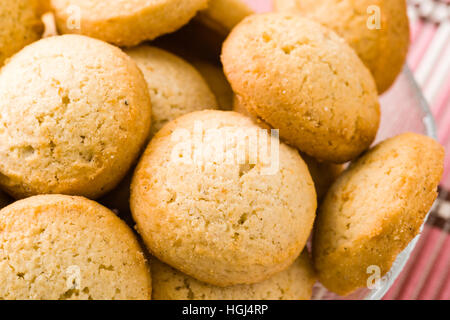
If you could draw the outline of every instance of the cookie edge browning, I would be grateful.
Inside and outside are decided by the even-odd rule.
[[[367,51],[361,51],[361,46],[367,38],[361,37],[358,42],[353,36],[356,32],[344,33],[337,32],[346,40],[350,40],[349,44],[353,47],[366,66],[371,72],[376,82],[379,95],[383,94],[392,87],[401,72],[406,60],[410,44],[410,27],[407,12],[407,7],[406,0],[393,1],[389,0],[379,0],[371,4],[381,7],[381,12],[385,12],[385,7],[389,6],[389,18],[385,19],[386,14],[382,14],[382,24],[388,25],[377,32],[383,32],[384,39],[371,48],[380,46],[377,52],[384,52],[388,51],[388,54],[377,54],[377,59],[363,59],[367,55]],[[294,12],[300,14],[304,13],[301,9],[297,7],[298,0],[274,0],[274,8],[276,12]],[[399,37],[399,28],[402,28],[405,32]],[[322,20],[320,22],[329,27],[333,27]],[[391,71],[386,73],[384,68],[387,68]],[[393,54],[392,48],[398,49]],[[397,46],[400,41],[401,45]],[[360,36],[363,33],[359,32]]]
[[[370,274],[366,273],[367,270],[361,270],[361,265],[357,262],[363,262],[369,266],[376,265],[381,269],[381,276],[385,275],[391,268],[398,255],[414,238],[418,234],[426,216],[437,196],[437,188],[443,172],[444,151],[442,145],[428,137],[412,133],[405,133],[380,143],[351,165],[332,186],[319,210],[314,229],[312,251],[313,262],[317,271],[319,280],[326,288],[340,295],[346,295],[359,288],[365,287]],[[347,182],[352,173],[354,168],[361,168],[366,160],[372,158],[386,144],[404,142],[404,140],[412,141],[412,147],[417,155],[426,157],[415,161],[417,165],[423,166],[426,160],[430,165],[426,167],[420,179],[410,178],[407,193],[415,192],[418,188],[417,182],[427,183],[419,190],[423,191],[421,196],[413,199],[407,199],[408,195],[402,200],[406,207],[396,208],[394,212],[389,214],[388,218],[377,224],[369,234],[360,235],[355,239],[347,239],[344,245],[334,247],[328,241],[337,241],[336,237],[331,238],[321,233],[321,226],[330,214],[334,215],[343,213],[326,213],[327,208],[334,200],[336,194],[346,186],[341,184]],[[323,252],[327,243],[335,250],[330,253]],[[425,152],[419,148],[429,149],[429,153]]]
[[[50,6],[55,14],[55,18],[58,32],[65,34],[75,33],[76,34],[82,34],[94,38],[122,47],[133,47],[143,42],[153,40],[160,36],[176,31],[188,23],[195,15],[198,11],[207,7],[207,0],[195,0],[196,4],[192,5],[181,13],[179,7],[183,0],[169,0],[169,3],[160,3],[156,6],[152,4],[133,14],[124,16],[118,12],[117,15],[104,19],[97,20],[81,18],[81,26],[79,30],[70,28],[66,22],[71,18],[70,14],[52,3],[55,0],[51,0]],[[146,27],[142,26],[142,21],[146,21]],[[166,17],[170,15],[169,19]],[[157,19],[151,19],[157,17]]]
[[[240,103],[244,104],[249,114],[258,118],[262,121],[274,128],[280,129],[280,137],[288,144],[321,161],[341,164],[354,159],[369,148],[376,136],[381,118],[381,113],[375,81],[368,69],[349,45],[333,31],[313,21],[294,14],[270,12],[251,15],[247,17],[236,26],[224,42],[221,57],[225,73]],[[304,126],[293,125],[292,112],[288,116],[288,107],[292,107],[293,103],[289,98],[281,97],[280,86],[275,87],[274,101],[285,105],[280,113],[274,110],[273,101],[268,104],[261,103],[261,98],[256,98],[254,91],[271,85],[266,80],[262,80],[253,75],[244,77],[242,72],[234,61],[236,55],[231,53],[240,43],[236,38],[248,36],[245,28],[259,26],[266,17],[273,19],[300,19],[311,26],[315,25],[318,30],[329,36],[333,36],[338,44],[347,50],[349,59],[357,63],[360,77],[365,85],[365,116],[359,116],[351,126],[355,133],[350,137],[345,126],[341,122],[331,129],[331,132],[339,132],[339,134],[334,133],[334,138],[328,137],[328,146],[326,141],[319,143],[309,143],[308,139],[314,136],[325,140],[330,133],[330,124],[327,130],[316,131],[312,133],[312,121],[301,119]],[[255,63],[261,70],[261,53]],[[333,139],[338,143],[332,147],[330,143]],[[244,94],[244,90],[250,91],[254,93]],[[299,110],[291,110],[297,113]],[[300,130],[295,129],[297,126]]]
[[[193,296],[193,300],[213,300],[217,299],[221,300],[230,298],[228,295],[205,297],[201,299],[195,299],[195,289],[217,289],[220,293],[229,289],[231,291],[253,287],[256,291],[266,284],[275,281],[275,285],[279,285],[276,280],[282,277],[296,269],[301,269],[301,275],[303,279],[298,279],[291,286],[295,286],[300,280],[304,280],[306,295],[298,296],[296,300],[311,300],[313,287],[317,279],[316,273],[313,267],[312,261],[306,248],[295,261],[286,269],[274,275],[270,278],[264,281],[258,283],[247,285],[237,285],[229,287],[219,287],[199,281],[177,270],[154,258],[150,259],[152,273],[153,287],[152,299],[157,300],[176,300],[185,299],[182,294],[172,294],[176,288],[165,287],[164,279],[171,278],[180,282],[183,281],[189,291]],[[253,300],[262,298],[257,296],[239,296],[239,294],[233,298],[239,300],[244,299]],[[193,283],[196,288],[191,288]],[[282,286],[279,291],[283,291]],[[286,300],[295,300],[293,299],[283,299]]]
[[[30,61],[34,58],[33,51],[36,47],[47,45],[53,45],[52,42],[57,41],[84,41],[89,42],[99,48],[108,49],[110,55],[114,55],[117,61],[121,61],[128,70],[127,74],[121,71],[121,76],[126,76],[129,82],[133,82],[132,91],[134,99],[139,101],[135,105],[133,113],[139,113],[145,115],[142,117],[135,116],[133,125],[143,127],[140,145],[135,145],[135,153],[130,156],[129,149],[127,150],[128,154],[123,153],[122,163],[114,163],[118,173],[111,179],[111,168],[104,169],[100,174],[95,177],[95,182],[88,185],[78,182],[68,184],[65,180],[64,186],[54,191],[47,188],[36,187],[32,187],[29,182],[23,183],[23,179],[15,177],[15,181],[7,175],[4,175],[10,179],[5,181],[2,186],[6,193],[18,200],[42,194],[61,194],[86,197],[92,199],[97,199],[107,194],[119,184],[133,166],[146,146],[152,123],[152,106],[147,84],[144,75],[134,60],[119,48],[106,42],[93,38],[82,35],[67,34],[47,38],[43,38],[25,47],[11,58],[1,71],[5,72],[9,66],[17,60],[23,64],[24,56]],[[128,170],[124,170],[123,167],[128,167]],[[109,175],[104,172],[109,170]],[[131,141],[131,131],[129,140]],[[23,67],[28,67],[28,64]]]
[[[290,247],[286,254],[289,258],[284,261],[268,266],[261,266],[260,270],[269,269],[269,271],[264,272],[260,272],[255,276],[251,278],[247,276],[236,276],[242,280],[219,279],[214,274],[213,270],[208,274],[201,275],[195,274],[177,263],[173,263],[172,259],[168,256],[163,257],[150,247],[146,242],[153,242],[149,240],[149,231],[143,231],[151,229],[147,227],[143,218],[143,212],[148,212],[152,211],[156,215],[161,215],[165,214],[164,210],[155,210],[148,207],[148,205],[142,195],[144,186],[138,182],[141,171],[145,170],[145,166],[144,162],[146,155],[156,148],[162,138],[169,136],[177,126],[180,121],[196,117],[199,113],[209,117],[215,113],[230,114],[240,117],[247,122],[251,126],[255,126],[251,120],[244,116],[235,112],[230,111],[210,110],[204,110],[191,113],[178,118],[165,125],[155,136],[144,153],[133,175],[131,190],[130,205],[133,218],[136,223],[136,229],[143,239],[149,252],[162,261],[174,267],[184,273],[204,282],[221,287],[242,284],[251,284],[263,281],[269,278],[276,273],[284,270],[295,261],[306,245],[307,238],[311,233],[314,220],[316,216],[317,200],[313,182],[306,164],[296,150],[286,145],[280,145],[289,151],[295,153],[299,158],[304,166],[305,173],[308,174],[311,185],[312,202],[314,209],[311,218],[311,225],[308,229],[308,235],[305,237],[303,246],[296,245],[302,241],[298,241]],[[160,251],[165,249],[160,246],[156,249]]]
[[[142,266],[137,266],[144,271],[142,274],[147,280],[146,286],[147,290],[145,299],[151,300],[152,292],[152,284],[150,264],[147,259],[146,254],[137,237],[126,223],[114,214],[111,210],[96,202],[87,198],[80,196],[73,196],[58,194],[53,194],[49,195],[38,195],[16,201],[0,210],[0,220],[2,223],[6,220],[11,219],[30,208],[38,209],[35,214],[42,215],[46,215],[45,208],[51,207],[70,208],[78,207],[82,215],[76,217],[80,218],[85,215],[83,207],[90,206],[93,210],[97,211],[106,219],[102,220],[106,223],[105,228],[110,229],[122,234],[125,239],[126,246],[136,251],[137,255],[142,262]],[[69,215],[75,211],[66,209],[63,213]]]

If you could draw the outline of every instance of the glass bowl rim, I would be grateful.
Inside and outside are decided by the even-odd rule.
[[[385,276],[380,287],[377,289],[373,290],[364,297],[365,300],[381,300],[394,283],[406,265],[409,260],[411,252],[413,251],[421,235],[424,226],[429,216],[430,212],[428,212],[427,216],[422,225],[419,233],[400,254],[387,274],[388,277]],[[437,140],[437,128],[430,108],[417,82],[414,77],[412,72],[408,65],[404,65],[403,72],[414,90],[419,102],[419,106],[424,115],[422,120],[424,124],[426,135],[436,140]]]

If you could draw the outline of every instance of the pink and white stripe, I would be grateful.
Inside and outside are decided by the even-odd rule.
[[[450,1],[413,0],[409,2],[417,5],[409,9],[411,24],[411,44],[408,63],[414,73],[416,79],[421,88],[435,118],[438,129],[438,140],[444,145],[446,152],[445,169],[443,179],[441,184],[444,190],[450,190],[450,48]],[[436,206],[406,267],[384,299],[412,299],[429,300],[433,299],[450,300],[450,198],[447,191],[442,191]],[[431,17],[431,19],[425,20],[419,15]],[[440,24],[429,20],[439,20]]]
[[[424,95],[428,102],[435,117],[438,128],[438,134],[439,140],[444,146],[446,150],[450,150],[450,21],[449,6],[450,0],[440,1],[420,0],[422,1],[413,0],[409,2],[417,5],[413,7],[411,6],[409,11],[411,23],[411,45],[408,60],[408,64],[414,72],[417,81],[422,88]],[[446,189],[450,190],[450,155],[447,151],[445,165],[445,171],[442,184]],[[424,20],[419,17],[421,13],[430,16],[444,16],[438,12],[447,12],[447,17],[442,19],[439,24]],[[430,9],[423,9],[426,7]]]

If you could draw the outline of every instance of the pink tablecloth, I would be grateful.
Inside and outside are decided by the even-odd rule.
[[[424,95],[430,106],[438,127],[438,139],[444,146],[446,150],[445,172],[441,184],[442,188],[439,199],[421,236],[419,243],[412,255],[408,264],[399,278],[384,299],[433,299],[450,300],[450,198],[448,190],[450,190],[450,54],[450,17],[443,19],[438,23],[434,22],[433,12],[411,5],[410,9],[411,31],[411,45],[408,60],[408,64],[414,72],[416,79],[423,91]],[[438,9],[436,1],[434,11],[434,15],[442,14],[444,9],[448,12],[449,6],[444,7],[443,2]],[[423,1],[420,5],[427,3],[432,8],[432,1]],[[420,13],[427,15],[429,19],[419,17]],[[420,3],[415,0],[410,3]]]
[[[408,59],[408,64],[414,72],[416,79],[421,87],[435,117],[438,128],[438,138],[446,149],[446,162],[440,199],[423,231],[419,242],[406,267],[394,285],[384,299],[450,299],[450,196],[446,190],[450,190],[450,116],[450,17],[442,19],[445,3],[449,3],[449,0],[441,0],[434,3],[430,0],[410,0],[409,12],[411,20],[411,46]],[[245,0],[251,7],[260,12],[271,11],[272,7],[271,0]],[[421,14],[426,15],[429,19],[420,18]],[[432,22],[440,19],[441,23]]]

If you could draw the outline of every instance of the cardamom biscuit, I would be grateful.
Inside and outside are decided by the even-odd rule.
[[[336,164],[323,162],[320,162],[304,153],[299,153],[307,165],[312,178],[313,179],[318,201],[320,203],[323,199],[327,192],[330,187],[344,169],[343,165]],[[250,114],[243,104],[240,101],[239,97],[235,95],[233,102],[233,111],[240,113],[249,117],[253,120],[256,124],[265,129],[271,129],[270,125],[269,125],[261,119],[255,116]]]
[[[225,73],[234,91],[251,114],[255,115],[280,131],[280,136],[288,143],[320,161],[339,163],[343,163],[356,157],[370,146],[376,136],[380,119],[380,110],[375,83],[370,73],[350,46],[332,31],[314,22],[297,15],[292,15],[285,13],[268,13],[253,15],[243,20],[230,34],[223,46],[222,57]]]
[[[77,33],[100,39],[121,46],[134,46],[146,40],[152,40],[161,35],[175,31],[187,23],[199,10],[207,8],[207,0],[193,0],[189,1],[177,0],[116,0],[112,1],[94,0],[51,0],[51,6],[56,16],[56,20],[59,31],[63,33]]]
[[[40,39],[44,29],[43,25],[40,19],[39,12],[35,0],[2,0],[0,3],[0,67],[4,64],[5,60],[29,44]]]
[[[296,259],[303,249],[310,233],[315,215],[316,197],[313,182],[306,166],[297,151],[279,142],[276,137],[268,135],[244,116],[234,112],[204,110],[188,114],[171,122],[161,129],[153,139],[142,157],[132,179],[130,205],[133,216],[145,244],[154,256],[175,268],[201,281],[218,286],[226,286],[260,282],[285,269]]]
[[[252,9],[242,0],[209,0],[207,9],[198,12],[197,19],[200,21],[206,26],[224,35],[228,34],[234,27],[236,25],[246,17],[254,13]]]
[[[144,45],[136,48],[129,49],[125,51],[136,63],[143,73],[148,86],[152,103],[152,121],[151,136],[161,129],[166,123],[184,114],[205,109],[217,109],[218,105],[215,97],[205,80],[195,68],[183,59],[159,48]]]
[[[385,92],[394,82],[405,63],[409,45],[409,23],[407,13],[406,0],[360,0],[356,1],[326,0],[275,0],[275,10],[293,13],[299,13],[303,16],[312,19],[333,30],[347,41],[370,70],[375,79],[379,94]]]
[[[43,39],[26,47],[12,58],[0,71],[0,185],[15,198],[23,198],[31,195],[52,193],[79,195],[95,198],[114,188],[135,161],[149,134],[151,119],[151,103],[145,79],[133,60],[119,49],[101,41],[78,35],[66,35]]]
[[[143,252],[131,230],[109,210],[94,202],[85,198],[59,195],[41,195],[16,202],[0,211],[0,282],[0,299],[43,299],[47,300],[66,299],[103,299],[151,299],[151,276]]]
[[[307,252],[305,251],[301,255],[292,265],[285,270],[260,283],[245,285],[237,285],[229,287],[219,287],[211,285],[198,281],[191,277],[186,275],[155,259],[151,259],[152,285],[152,298],[155,300],[307,300],[311,299],[313,286],[316,280],[315,272]]]
[[[422,224],[437,195],[437,187],[442,176],[444,153],[442,146],[430,138],[418,134],[406,133],[387,140],[379,144],[354,163],[342,174],[331,188],[320,208],[315,226],[313,241],[313,259],[321,283],[333,292],[343,295],[365,286],[370,275],[366,272],[369,265],[378,267],[382,276],[388,272],[397,256],[419,232]]]

